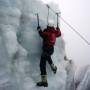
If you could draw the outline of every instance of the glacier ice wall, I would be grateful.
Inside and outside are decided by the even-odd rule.
[[[35,13],[37,13],[38,12],[40,16],[40,23],[42,28],[45,28],[46,26],[47,9],[46,7],[41,1],[37,0],[0,0],[0,90],[42,90],[42,88],[37,88],[35,85],[36,82],[40,79],[39,62],[40,56],[42,51],[41,47],[42,45],[42,41],[38,34],[37,29],[36,31],[37,25],[37,23]],[[47,90],[65,90],[66,79],[66,75],[67,75],[62,63],[65,51],[64,48],[65,48],[63,39],[62,38],[58,38],[55,47],[55,51],[52,57],[52,58],[54,62],[58,67],[58,71],[56,75],[53,75],[53,74],[49,68],[50,68],[48,64],[47,66],[48,76],[49,88],[48,86]],[[55,25],[56,23],[56,19],[55,15],[51,12],[50,19],[55,21]],[[58,6],[54,4],[53,3],[51,4],[53,9],[58,9]],[[57,7],[57,8],[53,8],[56,7]]]
[[[66,79],[67,77],[66,82],[66,90],[75,90],[75,79],[74,81],[75,68],[76,67],[73,61],[74,60],[70,60],[64,63],[67,63],[65,69],[67,73],[67,76]]]
[[[77,76],[76,74],[75,82],[76,86],[76,90],[90,90],[90,65],[86,65],[88,66],[85,66],[79,70]]]

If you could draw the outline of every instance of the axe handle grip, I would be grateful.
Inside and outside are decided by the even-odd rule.
[[[38,28],[40,26],[39,21],[39,16],[37,12],[37,18]]]

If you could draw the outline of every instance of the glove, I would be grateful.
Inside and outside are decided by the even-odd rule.
[[[39,26],[38,25],[37,30],[40,30],[42,28]]]
[[[59,27],[56,27],[56,29],[59,29]]]

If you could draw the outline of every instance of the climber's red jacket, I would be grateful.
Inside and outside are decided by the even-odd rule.
[[[49,48],[50,47],[54,45],[56,41],[56,38],[61,36],[61,32],[59,28],[56,28],[56,29],[53,27],[49,27],[45,29],[43,30],[45,31],[40,30],[39,33],[40,35],[43,39],[43,44],[44,46]]]

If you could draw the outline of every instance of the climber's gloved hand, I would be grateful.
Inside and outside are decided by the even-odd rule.
[[[37,30],[40,31],[41,29],[40,25],[39,27],[38,25]]]
[[[56,27],[56,30],[60,30],[60,28],[58,27]]]

